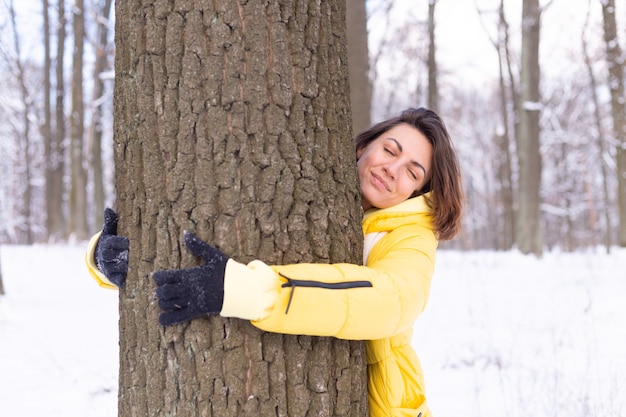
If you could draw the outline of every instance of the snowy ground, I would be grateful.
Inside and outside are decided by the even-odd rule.
[[[416,324],[414,343],[425,371],[430,405],[436,417],[466,416],[473,417],[574,417],[578,416],[611,417],[626,416],[626,249],[610,253],[547,254],[540,260],[514,253],[440,251],[429,307]],[[87,275],[82,262],[84,246],[5,246],[0,246],[0,258],[6,295],[0,297],[0,417],[110,417],[116,415],[117,363],[117,293],[98,288]]]

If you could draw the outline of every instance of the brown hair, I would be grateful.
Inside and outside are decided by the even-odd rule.
[[[461,228],[461,219],[463,202],[464,198],[459,163],[456,151],[443,121],[434,111],[423,108],[409,108],[396,117],[381,122],[356,136],[356,148],[357,152],[379,137],[383,133],[400,124],[407,124],[414,127],[424,135],[433,147],[432,167],[430,180],[419,190],[412,197],[418,196],[429,192],[431,193],[426,200],[432,211],[433,221],[439,240],[450,240],[458,234]]]

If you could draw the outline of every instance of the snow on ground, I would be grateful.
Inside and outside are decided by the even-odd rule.
[[[118,333],[117,292],[100,289],[88,275],[83,262],[84,246],[4,246],[0,247],[0,263],[6,295],[0,297],[0,409],[1,417],[110,417],[117,415]]]
[[[601,251],[570,254],[550,252],[540,259],[515,253],[440,251],[429,304],[424,314],[418,319],[413,340],[426,375],[428,400],[435,417],[465,416],[474,417],[566,417],[577,416],[614,417],[626,415],[626,294],[626,249],[615,249],[608,255]],[[6,293],[0,300],[0,417],[95,417],[116,415],[118,340],[117,292],[101,289],[88,277],[82,261],[84,246],[5,246],[0,246],[0,262]]]

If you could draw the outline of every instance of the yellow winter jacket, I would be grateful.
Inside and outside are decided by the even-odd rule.
[[[433,231],[430,213],[423,196],[410,199],[391,208],[367,212],[362,223],[365,239],[364,252],[365,267],[349,264],[300,264],[271,267],[280,275],[282,283],[278,298],[269,316],[251,323],[264,331],[281,333],[326,336],[356,340],[366,340],[370,417],[430,417],[431,413],[426,405],[423,374],[418,358],[411,346],[412,327],[416,318],[425,308],[428,298],[438,242]]]
[[[391,208],[366,211],[362,224],[365,239],[364,250],[364,266],[349,264],[313,264],[305,263],[270,267],[258,260],[245,265],[230,259],[226,267],[222,316],[250,319],[253,325],[265,331],[278,333],[323,336],[366,341],[370,417],[432,417],[425,400],[423,373],[418,358],[411,346],[412,327],[416,318],[425,308],[428,298],[438,242],[433,231],[430,213],[423,196],[410,199]],[[85,259],[91,274],[102,287],[114,287],[97,269],[93,261],[93,252],[98,236],[94,236]]]

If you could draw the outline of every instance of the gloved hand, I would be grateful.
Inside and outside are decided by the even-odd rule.
[[[160,315],[159,322],[164,326],[180,323],[211,313],[219,313],[222,309],[224,298],[224,278],[226,266],[229,258],[217,249],[198,238],[195,234],[186,231],[184,235],[184,243],[194,255],[202,258],[207,263],[195,267],[184,269],[155,271],[152,276],[158,287],[156,293],[159,300],[159,306],[166,311]]]
[[[124,284],[128,270],[129,241],[127,237],[123,236],[117,236],[117,225],[118,217],[114,210],[106,208],[104,212],[104,223],[102,232],[94,251],[94,259],[99,270],[114,284],[120,287]]]

